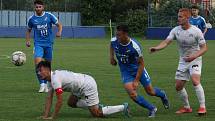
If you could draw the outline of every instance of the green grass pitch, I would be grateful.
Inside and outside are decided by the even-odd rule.
[[[56,39],[54,47],[53,69],[64,69],[71,70],[75,72],[85,73],[91,75],[96,79],[98,86],[100,98],[100,102],[107,105],[114,105],[121,104],[124,102],[129,102],[133,118],[127,119],[120,113],[109,116],[101,119],[97,118],[93,118],[87,110],[79,109],[73,109],[68,107],[66,103],[69,93],[64,93],[64,103],[57,120],[60,121],[120,121],[124,120],[141,121],[213,121],[215,118],[215,97],[214,93],[215,69],[214,63],[215,41],[208,41],[209,50],[203,57],[202,84],[205,90],[207,111],[208,111],[207,116],[201,117],[197,117],[198,101],[191,83],[189,81],[186,86],[189,96],[190,103],[193,109],[193,113],[182,115],[177,115],[174,113],[182,104],[176,94],[174,76],[178,61],[178,55],[176,43],[175,41],[166,49],[154,54],[149,54],[148,49],[151,46],[158,44],[161,41],[154,41],[148,40],[140,41],[143,48],[145,64],[149,74],[151,77],[153,86],[159,87],[165,90],[169,98],[171,105],[169,110],[164,109],[160,99],[156,97],[149,97],[140,85],[138,92],[142,94],[148,100],[152,103],[157,106],[158,110],[155,118],[150,119],[147,117],[148,111],[131,101],[126,93],[120,80],[119,68],[111,66],[109,63],[109,39]],[[32,56],[33,49],[32,45],[30,48],[25,47],[25,39],[19,38],[0,38],[0,121],[38,121],[37,117],[41,116],[43,111],[46,94],[41,94],[37,93],[39,85],[34,72],[33,55]],[[27,54],[27,63],[20,67],[17,67],[12,64],[9,58],[12,52],[20,50]]]

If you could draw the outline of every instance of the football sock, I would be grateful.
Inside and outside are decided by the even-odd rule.
[[[121,112],[124,110],[124,105],[118,105],[116,106],[106,106],[102,108],[103,115],[109,115],[114,113]]]
[[[80,108],[88,108],[88,106],[85,100],[82,99],[78,100],[78,102],[76,104],[77,107]]]
[[[205,108],[205,97],[204,90],[201,84],[200,84],[196,86],[194,86],[194,87],[196,94],[200,104],[200,108],[201,107]]]
[[[154,106],[147,101],[145,100],[143,96],[137,96],[135,102],[141,106],[148,109],[148,110],[152,110],[156,107]]]
[[[155,87],[154,89],[155,93],[156,96],[162,98],[164,98],[165,95],[164,92],[162,92],[159,88]]]
[[[188,99],[188,95],[185,88],[183,88],[183,89],[177,92],[179,96],[179,97],[182,101],[185,108],[190,108],[189,100]]]

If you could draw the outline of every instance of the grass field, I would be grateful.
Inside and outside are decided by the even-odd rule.
[[[119,68],[111,66],[109,63],[109,43],[108,39],[60,39],[56,41],[54,48],[53,69],[65,69],[92,75],[96,79],[98,86],[100,97],[100,102],[104,104],[114,105],[123,103],[124,102],[129,102],[131,108],[132,118],[126,119],[121,113],[109,116],[109,117],[100,119],[92,118],[88,110],[78,109],[73,109],[67,106],[66,102],[67,100],[68,94],[64,92],[64,104],[57,120],[62,121],[120,121],[124,120],[141,121],[213,121],[215,118],[215,97],[214,93],[215,91],[214,84],[215,78],[214,74],[215,70],[214,63],[215,41],[208,41],[209,51],[203,56],[202,84],[205,90],[206,98],[206,102],[208,114],[204,117],[198,117],[196,113],[199,104],[193,88],[191,82],[187,83],[186,87],[189,95],[190,103],[193,109],[193,113],[182,115],[177,115],[174,113],[182,104],[177,95],[174,87],[175,83],[174,78],[178,60],[178,54],[176,44],[175,42],[167,48],[155,54],[148,54],[148,48],[159,43],[159,41],[146,41],[148,40],[140,41],[143,47],[145,63],[148,72],[152,79],[152,84],[165,90],[168,95],[171,104],[171,108],[169,110],[165,110],[159,98],[148,96],[140,86],[138,92],[143,94],[145,98],[157,106],[158,110],[155,118],[150,119],[147,117],[148,111],[131,101],[125,92],[122,84],[120,80]],[[46,94],[41,94],[37,93],[39,85],[34,72],[33,58],[32,53],[33,47],[29,48],[25,47],[25,39],[5,38],[1,38],[0,41],[0,121],[36,121],[38,116],[42,114]],[[12,52],[20,50],[27,54],[27,60],[26,64],[20,67],[17,67],[13,65],[8,57]]]

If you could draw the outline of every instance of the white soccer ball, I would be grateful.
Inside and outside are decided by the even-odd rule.
[[[21,51],[16,51],[12,53],[11,60],[14,65],[19,66],[23,65],[26,61],[26,57],[25,53],[24,53]]]

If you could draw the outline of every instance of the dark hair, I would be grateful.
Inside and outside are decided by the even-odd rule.
[[[198,9],[200,8],[196,5],[192,5],[191,8],[192,9]]]
[[[127,25],[123,24],[117,26],[117,31],[122,31],[128,33],[129,31],[129,29]]]
[[[34,6],[35,4],[44,5],[43,1],[41,0],[35,0],[34,2]]]
[[[43,61],[39,62],[39,64],[37,65],[37,69],[40,69],[41,67],[45,67],[50,69],[51,71],[51,63],[48,61]]]

